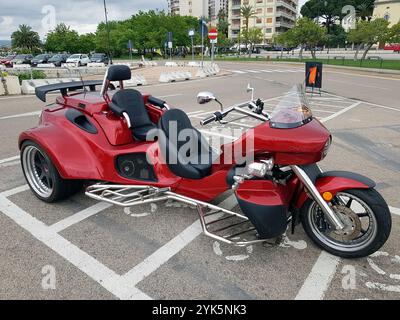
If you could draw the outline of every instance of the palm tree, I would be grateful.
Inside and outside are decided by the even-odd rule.
[[[356,10],[357,14],[361,19],[362,20],[366,20],[370,21],[372,18],[374,7],[375,0],[368,0],[364,2],[356,7]]]
[[[251,17],[255,16],[256,13],[251,5],[245,5],[240,8],[240,10],[241,16],[244,18],[245,22],[245,38],[246,48],[248,47],[249,39],[248,41],[249,26],[249,22]]]
[[[251,5],[245,5],[240,8],[241,15],[245,20],[245,27],[246,33],[249,29],[249,24],[250,18],[254,16],[256,13]]]
[[[33,31],[31,27],[27,25],[24,24],[19,26],[19,30],[16,31],[12,33],[11,37],[12,41],[12,45],[14,48],[27,49],[30,51],[41,46],[41,43],[39,35],[37,32]]]

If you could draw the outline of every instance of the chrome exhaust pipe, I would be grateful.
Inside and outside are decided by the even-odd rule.
[[[331,224],[337,230],[343,230],[345,227],[341,220],[339,219],[331,208],[322,197],[318,191],[314,184],[304,170],[297,166],[291,166],[291,168],[296,175],[301,181],[305,187],[320,207],[324,214]]]

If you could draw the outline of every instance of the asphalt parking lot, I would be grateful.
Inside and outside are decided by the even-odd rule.
[[[51,205],[38,201],[26,185],[19,163],[17,140],[20,132],[36,124],[42,105],[36,97],[24,96],[0,98],[0,299],[306,299],[400,299],[400,196],[400,76],[327,69],[324,74],[324,93],[310,96],[314,115],[324,122],[333,134],[334,142],[328,157],[320,164],[324,169],[343,170],[358,172],[376,180],[379,190],[388,202],[393,215],[393,227],[390,239],[380,251],[368,258],[352,260],[341,259],[323,252],[311,242],[300,226],[293,235],[288,231],[280,245],[259,244],[243,248],[234,248],[203,236],[196,211],[189,207],[171,201],[125,209],[94,201],[85,197],[83,192],[65,201]],[[197,105],[195,97],[199,91],[212,91],[226,106],[248,100],[246,89],[248,82],[254,86],[256,96],[265,100],[266,108],[271,110],[291,87],[304,79],[304,69],[297,65],[242,63],[221,63],[221,68],[230,71],[232,75],[188,82],[141,87],[140,90],[165,99],[172,105],[188,112],[193,123],[208,137],[214,140],[221,137],[218,125],[200,127],[199,121],[218,108],[218,104]],[[256,124],[252,119],[231,119],[234,123],[229,126],[235,130],[221,136],[227,141],[235,139],[240,132]],[[229,209],[236,208],[237,204],[228,192],[215,202]],[[56,282],[52,286],[47,282],[49,274],[54,274]]]

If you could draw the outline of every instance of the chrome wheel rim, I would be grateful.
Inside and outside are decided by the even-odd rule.
[[[25,175],[30,186],[40,197],[46,198],[50,197],[53,192],[54,184],[53,177],[51,173],[49,163],[44,155],[37,147],[33,146],[28,146],[23,150],[22,157],[22,164]]]
[[[342,233],[335,231],[324,218],[322,211],[315,202],[309,207],[307,218],[312,231],[319,240],[326,245],[336,250],[350,252],[361,250],[369,246],[374,240],[377,234],[378,229],[376,217],[372,209],[363,201],[352,194],[343,192],[338,194],[335,198],[336,204],[331,203],[333,211],[344,220],[346,227],[346,231]],[[350,232],[359,233],[348,236]],[[345,208],[344,213],[340,212],[341,208]],[[357,217],[358,221],[354,218]]]

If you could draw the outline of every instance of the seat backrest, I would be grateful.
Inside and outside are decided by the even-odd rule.
[[[177,109],[173,109],[164,113],[160,120],[160,128],[164,133],[169,142],[173,145],[179,150],[189,139],[192,141],[198,141],[199,138],[197,133],[193,127],[189,118],[186,113],[181,110]],[[181,141],[177,138],[183,130],[186,130],[187,136],[188,134],[186,141]],[[175,137],[170,137],[171,133]]]
[[[201,172],[195,167],[192,165],[201,163],[202,159],[200,155],[204,154],[208,155],[210,151],[209,145],[200,132],[193,127],[189,118],[186,113],[178,109],[171,109],[164,113],[159,122],[159,129],[164,133],[163,136],[159,137],[159,142],[166,161],[172,172],[181,177],[191,179],[201,179],[203,176]],[[183,132],[182,136],[179,135]]]
[[[118,91],[114,94],[112,98],[112,102],[127,112],[131,121],[132,129],[148,125],[153,125],[147,111],[142,94],[138,91],[133,89],[123,89]]]
[[[108,68],[107,75],[107,80],[110,81],[121,81],[130,80],[131,78],[131,71],[129,67],[125,65],[113,65]]]

